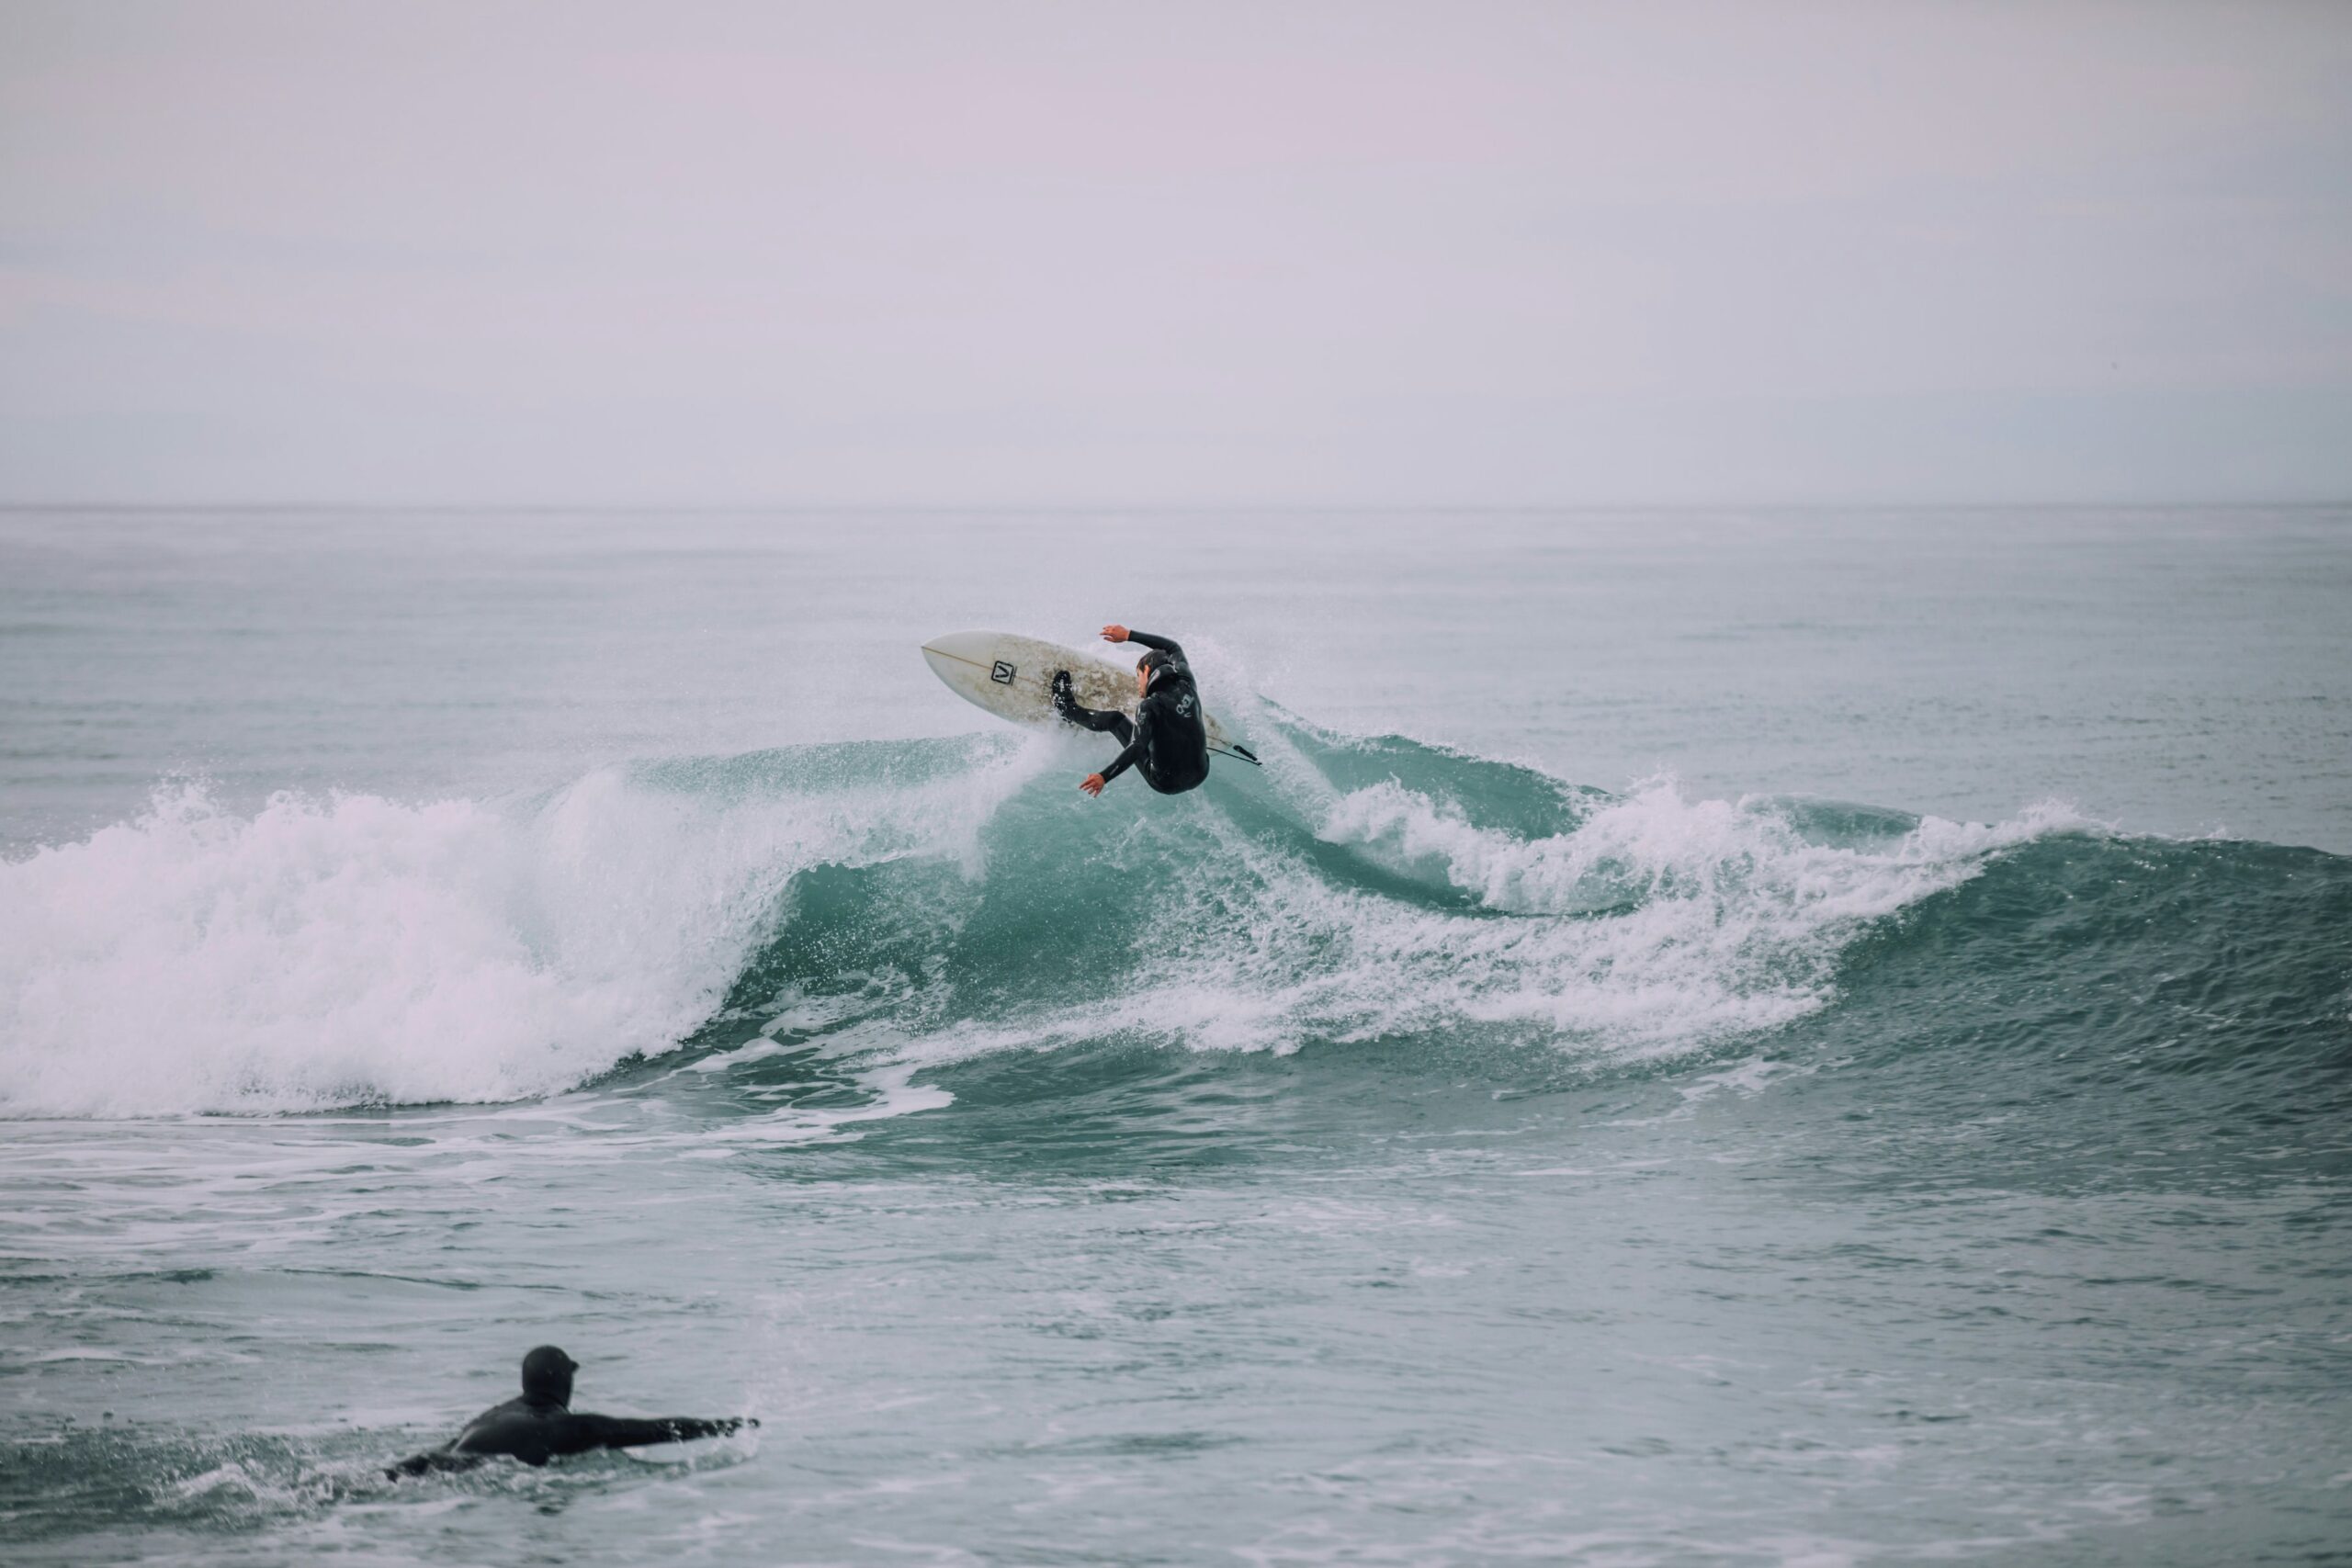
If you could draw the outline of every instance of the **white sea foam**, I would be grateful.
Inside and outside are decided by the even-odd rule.
[[[250,817],[224,811],[198,786],[160,793],[143,817],[0,867],[0,1113],[17,1117],[287,1111],[365,1102],[494,1101],[541,1096],[573,1085],[633,1054],[668,1051],[711,1012],[772,923],[788,879],[806,866],[917,852],[969,853],[976,826],[1035,761],[1018,754],[947,784],[748,798],[661,786],[624,768],[602,769],[536,806],[505,807],[457,799],[413,806],[366,795],[275,797]]]
[[[1500,919],[1396,908],[1385,919],[1350,918],[1358,954],[1335,988],[1370,1000],[1357,1030],[1430,1022],[1446,1014],[1500,1022],[1525,1021],[1635,1051],[1666,1051],[1779,1025],[1826,1003],[1837,955],[1862,927],[1976,874],[1992,852],[2081,822],[2064,807],[2041,805],[2001,824],[1962,824],[1928,818],[1905,836],[1872,849],[1814,843],[1780,810],[1762,801],[1690,800],[1671,778],[1650,782],[1556,836],[1525,840],[1470,825],[1453,807],[1388,783],[1351,793],[1327,817],[1322,836],[1334,842],[1395,846],[1409,858],[1431,857],[1487,911],[1538,919]]]
[[[1212,1049],[1292,1049],[1310,1039],[1354,1041],[1476,1024],[1606,1050],[1623,1059],[1675,1054],[1783,1024],[1828,1004],[1838,954],[1866,925],[1977,874],[1993,853],[2047,833],[2087,826],[2064,807],[2041,805],[1997,825],[1929,819],[1873,849],[1817,844],[1768,802],[1690,799],[1664,778],[1600,808],[1559,836],[1528,839],[1474,826],[1451,804],[1387,782],[1342,795],[1326,812],[1319,836],[1396,870],[1438,870],[1453,886],[1476,895],[1476,911],[1434,908],[1330,880],[1293,852],[1227,828],[1216,855],[1186,857],[1179,900],[1148,932],[1163,948],[1138,964],[1137,974],[1166,978],[1035,1018],[954,1025],[926,1043],[940,1056],[1128,1033]],[[1251,883],[1246,920],[1235,920],[1234,864]]]

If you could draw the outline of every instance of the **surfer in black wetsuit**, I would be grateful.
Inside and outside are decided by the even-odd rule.
[[[388,1468],[386,1474],[394,1479],[430,1472],[469,1469],[492,1456],[510,1457],[537,1468],[552,1459],[603,1449],[628,1448],[725,1435],[759,1422],[747,1418],[632,1418],[571,1412],[568,1407],[576,1364],[560,1348],[543,1345],[528,1352],[522,1364],[522,1395],[481,1413],[444,1447],[415,1455]]]
[[[1053,679],[1054,705],[1063,719],[1091,730],[1114,734],[1125,748],[1108,768],[1085,779],[1079,787],[1097,797],[1107,784],[1133,764],[1154,791],[1173,795],[1195,788],[1207,778],[1209,768],[1206,731],[1199,695],[1181,646],[1172,640],[1136,631],[1115,624],[1104,626],[1101,637],[1111,643],[1136,643],[1149,649],[1137,663],[1137,681],[1141,701],[1135,721],[1118,711],[1096,712],[1076,704],[1068,671],[1057,671]]]

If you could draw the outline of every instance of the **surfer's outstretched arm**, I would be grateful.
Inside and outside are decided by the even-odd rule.
[[[1184,657],[1180,644],[1173,639],[1129,629],[1125,640],[1130,643],[1136,644],[1166,653],[1180,659]]]
[[[1125,748],[1107,772],[1091,774],[1079,785],[1089,795],[1098,795],[1109,780],[1132,763],[1143,750],[1136,727],[1125,714],[1114,710],[1093,711],[1078,705],[1072,696],[1069,673],[1057,671],[1053,679],[1053,699],[1056,711],[1062,719],[1094,732],[1113,734]]]
[[[456,1451],[452,1447],[446,1447],[413,1455],[385,1469],[386,1478],[396,1480],[430,1473],[458,1472],[472,1469],[483,1461],[484,1454]]]
[[[564,1436],[562,1452],[579,1452],[595,1449],[618,1449],[691,1440],[730,1434],[746,1426],[757,1426],[756,1420],[738,1417],[701,1418],[676,1416],[638,1419],[582,1413],[572,1416]]]
[[[1183,657],[1181,645],[1172,639],[1134,630],[1119,624],[1114,623],[1104,626],[1101,635],[1104,640],[1115,643],[1133,643],[1167,653],[1180,659]]]
[[[1145,750],[1143,739],[1139,733],[1099,775],[1104,784],[1114,780],[1136,762]]]

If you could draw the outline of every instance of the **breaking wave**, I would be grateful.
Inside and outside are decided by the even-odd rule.
[[[1606,1062],[1666,1058],[1783,1027],[1836,1005],[1855,964],[1917,909],[2030,845],[2061,840],[2128,859],[2142,852],[2054,806],[1987,825],[1792,801],[1694,799],[1668,778],[1613,796],[1521,768],[1398,740],[1340,738],[1268,715],[1263,773],[1227,765],[1204,790],[1170,800],[1128,788],[1090,803],[1073,789],[1080,751],[1056,736],[848,744],[605,767],[540,797],[411,804],[364,795],[278,797],[239,814],[194,785],[163,790],[143,816],[0,866],[0,1111],[14,1117],[288,1111],[349,1105],[526,1100],[571,1089],[633,1060],[841,1034],[842,1046],[918,1063],[1117,1038],[1174,1048],[1264,1051],[1432,1035],[1545,1046]]]

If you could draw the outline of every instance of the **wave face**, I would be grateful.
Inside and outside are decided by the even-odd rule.
[[[2052,807],[1990,826],[1800,802],[1693,800],[1666,779],[1618,796],[1396,739],[1351,740],[1264,714],[1265,772],[1224,767],[1207,790],[1169,800],[1129,787],[1090,804],[1073,791],[1080,753],[1051,736],[856,743],[605,768],[537,799],[409,805],[364,795],[275,798],[251,816],[224,811],[198,787],[164,792],[142,818],[0,867],[0,1104],[13,1117],[284,1111],[349,1105],[526,1100],[580,1086],[635,1058],[828,1034],[918,1064],[1107,1040],[1195,1049],[1260,1051],[1425,1039],[1555,1052],[1604,1067],[1704,1052],[1933,987],[1937,1023],[1996,1041],[2034,953],[2064,958],[2030,983],[2064,988],[2102,974],[2176,973],[2180,1018],[2270,1009],[2298,1038],[2347,1010],[2340,938],[2352,918],[2346,863],[2311,852],[2119,840]],[[2177,957],[2183,947],[2237,954],[2235,964]]]

